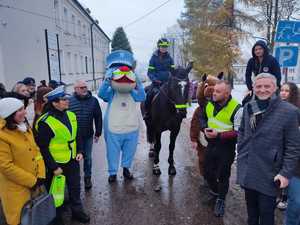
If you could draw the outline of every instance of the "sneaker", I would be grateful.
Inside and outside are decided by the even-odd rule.
[[[88,190],[92,188],[92,186],[91,177],[85,177],[84,179],[85,189]]]
[[[115,182],[117,178],[117,175],[110,175],[108,179],[108,182],[111,183]]]
[[[219,197],[216,201],[214,209],[214,215],[217,217],[223,217],[225,212],[225,201],[223,199],[219,199]]]
[[[89,215],[88,215],[83,211],[82,210],[80,211],[72,212],[72,219],[77,221],[81,223],[88,223],[90,222],[90,218]]]
[[[129,169],[124,167],[123,170],[123,175],[126,180],[132,180],[133,179],[133,175],[132,174],[129,170]]]
[[[281,210],[286,210],[288,204],[287,201],[281,201],[277,204],[277,208]]]

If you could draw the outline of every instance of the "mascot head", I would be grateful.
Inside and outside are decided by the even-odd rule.
[[[127,93],[134,89],[136,86],[136,76],[132,69],[134,65],[135,61],[133,57],[132,53],[129,52],[124,50],[116,50],[118,51],[113,51],[107,58],[107,64],[108,74],[111,78],[111,85],[114,90],[123,93]]]

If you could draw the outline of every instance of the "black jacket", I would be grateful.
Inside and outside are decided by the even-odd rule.
[[[275,76],[277,80],[277,86],[280,87],[281,77],[281,72],[279,64],[275,58],[271,55],[269,53],[268,48],[265,43],[265,42],[261,41],[257,41],[254,45],[252,49],[252,55],[253,57],[249,60],[247,65],[245,77],[246,79],[246,84],[248,88],[248,90],[252,90],[252,74],[257,75],[264,72],[269,73]],[[260,63],[254,53],[254,48],[259,45],[264,49],[264,55],[262,63]]]
[[[48,169],[52,171],[56,170],[59,166],[59,164],[55,162],[55,161],[50,153],[49,149],[49,145],[52,138],[55,136],[53,132],[46,122],[45,124],[44,119],[41,119],[38,124],[38,129],[36,135],[36,142],[39,147],[44,160],[45,164]],[[66,113],[55,109],[52,107],[50,111],[48,111],[48,115],[50,115],[54,117],[63,123],[67,128],[71,130],[71,125]],[[76,140],[77,148],[77,154],[79,153],[83,153],[82,143],[82,139],[80,137],[77,132]]]
[[[102,131],[102,112],[98,101],[90,92],[85,96],[84,97],[78,96],[75,92],[73,95],[70,99],[70,103],[69,110],[75,113],[77,118],[78,124],[78,132],[80,136],[84,138],[87,137],[92,137],[94,133],[93,123],[93,119],[95,123],[95,136],[99,137],[101,135]]]

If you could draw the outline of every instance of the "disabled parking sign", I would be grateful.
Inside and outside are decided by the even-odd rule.
[[[275,56],[279,63],[281,67],[295,67],[297,66],[298,56],[298,47],[296,46],[284,46],[282,47],[277,47],[275,51]]]

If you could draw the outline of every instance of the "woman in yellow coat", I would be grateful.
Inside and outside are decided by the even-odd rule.
[[[16,225],[20,224],[21,211],[24,205],[30,198],[31,191],[41,184],[45,176],[45,169],[44,162],[40,153],[39,149],[35,143],[32,132],[25,120],[26,112],[22,101],[14,98],[4,98],[0,100],[0,196],[2,205],[6,220],[9,225]]]

